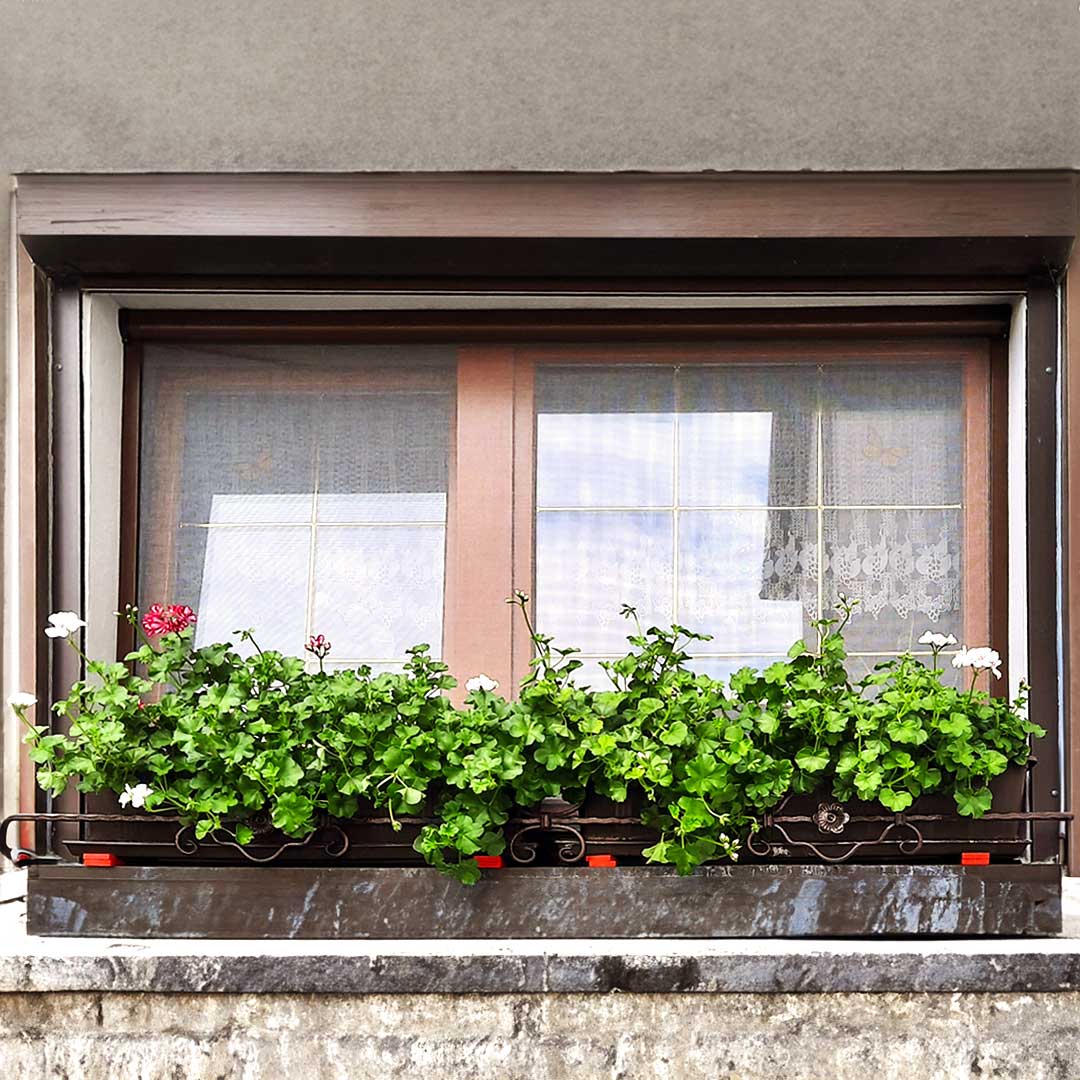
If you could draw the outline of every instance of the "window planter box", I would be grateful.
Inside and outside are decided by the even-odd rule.
[[[1017,767],[995,784],[995,811],[978,821],[958,817],[933,796],[894,816],[871,804],[837,805],[814,794],[793,798],[765,818],[752,850],[737,864],[712,864],[682,878],[671,867],[634,865],[657,836],[639,823],[640,802],[587,797],[579,807],[556,799],[514,815],[507,826],[507,868],[484,870],[478,885],[467,887],[420,863],[409,845],[427,818],[407,818],[398,832],[378,813],[349,821],[329,822],[299,842],[268,828],[243,852],[224,834],[197,843],[179,822],[137,813],[106,815],[15,815],[0,830],[5,855],[8,829],[16,818],[82,820],[90,837],[67,844],[73,853],[112,852],[129,866],[30,865],[28,923],[31,933],[55,936],[318,938],[511,937],[793,937],[925,934],[1051,935],[1061,931],[1061,867],[1017,860],[1029,848],[1028,823],[1066,815],[1022,812],[1026,770]],[[959,851],[992,852],[994,865],[957,866]],[[613,854],[621,860],[614,870],[582,865],[588,854]]]
[[[931,862],[954,857],[966,850],[988,851],[997,859],[1018,859],[1028,850],[1027,822],[1037,815],[1024,814],[1028,769],[1015,765],[992,782],[993,810],[982,819],[961,818],[949,796],[929,795],[916,800],[907,811],[896,815],[877,803],[855,800],[840,805],[828,791],[792,796],[762,818],[762,829],[751,837],[741,862]],[[352,820],[329,819],[307,838],[293,838],[255,818],[256,838],[242,848],[227,829],[201,840],[175,820],[135,813],[108,813],[108,819],[88,814],[82,838],[65,842],[74,855],[105,851],[126,860],[153,863],[241,865],[259,864],[306,865],[424,866],[424,861],[412,845],[428,818],[423,814],[398,818],[399,829],[395,831],[387,814],[368,805]],[[583,865],[588,855],[610,854],[636,863],[660,835],[641,823],[642,795],[635,793],[621,803],[592,793],[579,805],[550,798],[538,807],[517,809],[506,826],[508,866]]]
[[[993,796],[992,812],[979,820],[960,816],[951,797],[931,794],[917,799],[907,811],[896,815],[875,802],[852,800],[840,805],[827,790],[790,797],[762,819],[762,830],[751,839],[741,861],[844,862],[848,860],[933,861],[974,849],[989,851],[997,858],[1020,858],[1027,849],[1025,808],[1028,768],[1013,765],[990,785]],[[607,853],[636,860],[660,835],[640,822],[641,795],[633,795],[622,802],[590,794],[579,808],[553,800],[547,818],[556,858],[572,864],[588,855]],[[525,826],[511,826],[509,850],[515,862],[529,862],[542,822],[538,810],[533,812],[535,819]]]
[[[919,798],[902,814],[894,814],[875,802],[852,800],[840,805],[827,791],[791,797],[763,818],[763,828],[748,844],[751,854],[764,859],[822,860],[828,862],[875,859],[933,861],[973,849],[988,851],[998,858],[1019,858],[1028,849],[1024,813],[1028,768],[1014,765],[989,784],[993,795],[992,811],[979,820],[960,816],[951,796],[930,794]]]
[[[304,838],[290,837],[258,816],[248,822],[257,832],[251,844],[240,846],[227,828],[197,841],[192,828],[183,826],[173,817],[120,812],[113,798],[108,800],[110,821],[87,815],[82,838],[64,842],[77,858],[91,851],[112,853],[126,860],[154,863],[214,864],[223,865],[336,863],[385,866],[425,865],[422,857],[413,849],[413,843],[427,819],[421,815],[397,819],[401,829],[394,830],[386,813],[367,805],[352,819],[327,819],[315,832]],[[105,797],[99,795],[97,802],[106,803]]]

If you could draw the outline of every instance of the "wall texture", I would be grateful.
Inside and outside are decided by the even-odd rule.
[[[213,0],[187,5],[165,0],[96,0],[92,5],[0,0],[0,171],[499,170],[834,170],[1040,168],[1080,166],[1080,10],[1075,0],[910,0],[889,4],[868,0],[536,0],[521,4],[497,0]]]
[[[324,1078],[407,1077],[606,1080],[669,1078],[673,1080],[862,1080],[869,1075],[885,1080],[953,1080],[993,1076],[1005,1080],[1070,1080],[1080,1051],[1080,996],[1073,993],[1042,995],[848,995],[776,994],[361,996],[310,995],[60,994],[0,994],[0,1070],[13,1077],[50,1077],[59,1080],[141,1080],[145,1077],[246,1078],[301,1075]]]

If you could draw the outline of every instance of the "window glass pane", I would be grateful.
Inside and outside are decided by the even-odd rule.
[[[679,503],[684,506],[804,506],[816,504],[816,372],[803,366],[782,365],[749,367],[726,365],[680,368],[676,382],[679,407]]]
[[[220,389],[214,389],[212,375],[200,385],[190,384],[176,392],[177,411],[168,415],[146,416],[143,423],[143,445],[150,441],[156,449],[164,449],[163,439],[180,449],[177,491],[180,521],[185,524],[230,521],[310,521],[314,481],[314,434],[306,398],[301,404],[285,395],[263,391],[251,371],[240,372],[223,364],[219,370],[222,377],[234,376]],[[151,381],[159,374],[173,383],[178,370],[166,375],[152,359],[146,366]]]
[[[254,628],[259,645],[300,656],[311,633],[329,636],[337,658],[399,665],[408,646],[427,641],[437,656],[441,649],[448,464],[454,393],[454,351],[435,347],[269,346],[207,347],[148,346],[145,351],[141,418],[139,603],[188,603],[198,611],[197,643],[225,639],[238,628]]]
[[[351,523],[356,522],[414,521],[445,522],[449,436],[452,401],[446,392],[414,390],[407,392],[342,393],[324,397],[317,419],[320,434],[318,452],[319,486],[317,516],[320,521]],[[362,452],[357,452],[357,439],[362,440]]]
[[[647,511],[633,512],[543,511],[538,514],[536,534],[536,608],[538,624],[544,633],[555,635],[558,644],[606,654],[625,652],[626,638],[633,628],[619,613],[623,602],[637,607],[642,626],[669,624],[673,616],[673,538],[671,513]]]
[[[576,686],[587,689],[606,690],[611,690],[614,686],[610,677],[602,667],[600,659],[589,657],[574,657],[582,666],[573,674],[572,681]]]
[[[318,530],[314,571],[315,589],[312,625],[331,640],[334,652],[339,658],[386,660],[403,657],[407,648],[420,643],[430,644],[434,656],[442,655],[442,598],[445,538],[441,527],[373,526],[360,528],[338,527]]]
[[[776,512],[756,511],[686,511],[679,513],[678,608],[680,623],[695,631],[710,634],[714,640],[696,647],[702,652],[737,653],[785,652],[804,632],[804,599],[815,593],[817,569],[816,514],[812,511],[784,512],[785,523],[798,523],[776,536]],[[793,538],[796,532],[800,538],[797,547]]]
[[[569,368],[547,367],[537,385],[537,507],[586,507],[612,506],[639,507],[672,506],[673,493],[674,390],[669,369],[651,368],[614,369],[591,366]]]
[[[772,664],[786,659],[786,649],[784,654],[745,655],[726,657],[695,657],[688,665],[695,672],[728,682],[733,674],[743,668],[748,667],[757,671],[763,671]]]
[[[912,363],[827,366],[822,378],[824,477],[824,501],[826,505],[958,505],[962,500],[963,469],[962,374],[960,363]]]
[[[295,654],[297,641],[303,642],[307,607],[307,567],[312,543],[309,528],[242,527],[204,530],[205,546],[197,592],[190,605],[198,612],[196,641],[200,644],[229,640],[236,629],[256,629],[259,647]]]
[[[782,656],[799,636],[814,641],[813,619],[833,614],[840,594],[860,602],[846,635],[854,670],[863,673],[883,656],[914,647],[927,627],[965,637],[962,567],[965,486],[964,375],[959,361],[866,363],[732,363],[606,367],[541,366],[537,371],[537,443],[536,604],[539,629],[587,654],[580,682],[598,678],[598,662],[624,652],[627,628],[617,616],[621,603],[637,605],[643,625],[677,622],[714,639],[693,649],[700,670],[725,671]]]
[[[851,651],[895,652],[918,648],[917,639],[929,627],[963,640],[961,555],[962,541],[962,516],[958,510],[825,510],[823,516],[826,555],[825,600],[831,606],[841,594],[860,602],[845,634]]]

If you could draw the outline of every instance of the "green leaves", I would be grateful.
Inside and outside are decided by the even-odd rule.
[[[988,788],[978,790],[964,789],[957,789],[954,793],[954,798],[959,814],[966,817],[979,818],[991,808],[992,796]]]
[[[307,834],[314,826],[314,802],[309,798],[297,792],[288,792],[277,797],[272,807],[271,820],[274,826],[289,835],[299,837]]]
[[[854,783],[856,790],[862,799],[872,799],[882,787],[883,773],[881,769],[876,767],[859,773],[855,776]]]
[[[929,734],[921,725],[917,717],[909,715],[903,719],[894,720],[886,724],[886,730],[890,738],[896,742],[919,745],[927,741]]]
[[[200,704],[215,709],[219,716],[238,707],[244,699],[244,695],[239,687],[230,683],[210,686],[200,700]]]
[[[660,739],[663,744],[669,746],[680,746],[687,742],[690,733],[686,724],[681,720],[676,722],[660,734]]]
[[[914,800],[912,794],[905,790],[899,790],[889,787],[883,787],[877,792],[879,802],[887,808],[896,812],[900,812],[908,808]]]
[[[795,754],[795,764],[805,772],[815,773],[820,772],[828,766],[830,759],[828,754],[817,748],[803,747]]]
[[[66,736],[37,725],[26,736],[41,786],[57,795],[71,782],[88,792],[148,786],[144,810],[174,812],[202,838],[235,836],[241,846],[254,841],[253,816],[264,812],[285,835],[303,838],[328,817],[379,811],[415,835],[414,846],[430,864],[466,883],[478,879],[473,854],[499,854],[507,842],[503,830],[514,807],[532,808],[548,795],[579,802],[589,794],[641,800],[643,820],[659,835],[645,857],[688,873],[706,860],[735,859],[760,816],[790,793],[831,792],[836,799],[866,799],[899,814],[928,792],[948,793],[964,816],[979,817],[991,808],[990,780],[1028,757],[1030,740],[1043,732],[1025,718],[1025,692],[1012,701],[944,686],[939,675],[908,654],[883,663],[854,686],[848,677],[843,632],[843,620],[819,620],[816,648],[801,640],[763,672],[743,667],[725,683],[695,671],[689,654],[704,637],[679,626],[642,629],[632,608],[628,653],[601,665],[612,685],[584,691],[578,684],[580,660],[542,635],[532,634],[536,656],[516,702],[487,691],[472,694],[456,709],[446,695],[456,682],[423,644],[410,650],[403,672],[374,674],[367,668],[322,674],[305,671],[303,661],[267,650],[243,657],[228,643],[194,649],[192,633],[168,635],[129,654],[124,663],[94,664],[53,709],[71,722]],[[527,614],[527,598],[513,600]]]
[[[972,723],[964,713],[955,712],[936,720],[936,727],[943,734],[960,738],[965,738],[972,732]]]

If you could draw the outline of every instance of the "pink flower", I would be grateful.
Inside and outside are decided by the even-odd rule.
[[[158,603],[150,606],[143,616],[142,621],[142,627],[147,636],[152,637],[163,635],[169,631],[169,626],[165,611],[164,605]]]
[[[193,610],[185,605],[172,605],[166,606],[159,603],[150,606],[142,618],[142,627],[147,636],[154,637],[169,633],[179,633],[195,623],[196,616]]]
[[[195,612],[187,605],[172,605],[167,608],[167,614],[170,621],[170,631],[178,633],[186,629],[197,621]]]
[[[331,650],[331,644],[323,634],[312,635],[305,647],[306,651],[310,652],[314,655],[321,661],[328,655]]]

